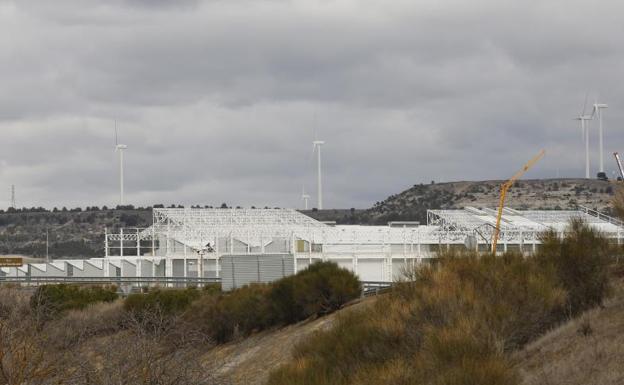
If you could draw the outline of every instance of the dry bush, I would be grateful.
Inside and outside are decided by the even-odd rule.
[[[103,344],[92,347],[94,355],[99,359],[91,360],[80,369],[79,376],[80,383],[96,385],[129,385],[133,384],[156,385],[215,385],[224,383],[203,367],[200,360],[201,352],[205,347],[207,339],[203,335],[193,334],[185,335],[184,347],[162,344],[174,337],[182,337],[178,332],[182,326],[174,318],[158,310],[138,316],[133,313],[125,313],[126,317],[124,323],[126,330],[113,336]]]
[[[566,299],[564,291],[558,285],[554,270],[544,269],[534,261],[513,254],[499,258],[484,255],[443,255],[439,264],[422,267],[411,273],[417,280],[396,285],[389,294],[379,298],[374,308],[341,316],[334,328],[308,339],[297,347],[294,362],[274,371],[268,383],[274,385],[375,384],[515,384],[519,380],[508,363],[505,352],[521,346],[544,331],[559,320]]]
[[[60,319],[48,320],[48,312],[43,303],[31,306],[33,299],[31,293],[17,288],[0,288],[0,384],[31,385],[59,384],[80,385],[84,384],[99,385],[139,384],[152,385],[215,385],[223,383],[202,367],[200,359],[201,351],[210,345],[208,339],[196,332],[185,334],[185,325],[182,320],[157,310],[140,315],[123,311],[121,301],[91,305],[81,310],[66,311]]]
[[[91,338],[115,333],[119,331],[123,328],[123,322],[125,318],[122,301],[118,301],[112,302],[103,302],[90,305],[86,308],[81,310],[69,310],[62,318],[48,322],[45,326],[45,331],[47,339],[51,345],[58,349],[68,349],[78,345]]]
[[[83,309],[92,304],[103,302],[110,302],[115,301],[118,297],[116,286],[92,286],[59,284],[53,285],[44,285],[38,286],[31,298],[31,305],[36,313],[49,320],[57,317],[67,310],[76,309]]]
[[[542,236],[542,246],[536,257],[543,269],[553,269],[559,283],[568,293],[567,304],[569,315],[573,316],[602,303],[609,291],[609,285],[610,265],[616,252],[615,248],[598,232],[580,220],[572,220],[563,240],[555,232],[549,231]]]
[[[615,193],[611,203],[613,207],[617,217],[623,220],[624,220],[624,188],[620,186],[619,186],[615,189]]]
[[[30,310],[30,294],[19,288],[10,288],[2,287],[0,293],[0,384],[18,385],[65,383],[75,378],[76,371],[72,368],[64,365],[71,360],[71,353],[51,350],[45,335],[41,331],[42,322],[37,313]]]

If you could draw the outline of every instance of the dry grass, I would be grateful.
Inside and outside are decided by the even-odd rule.
[[[604,307],[591,310],[573,320],[541,337],[513,356],[514,363],[522,378],[522,385],[624,385],[624,282],[620,281],[615,287],[613,297],[604,303]],[[588,324],[591,332],[583,333]]]
[[[470,253],[442,255],[435,266],[422,266],[412,272],[410,281],[396,285],[370,309],[339,316],[335,326],[324,332],[315,334],[298,345],[292,360],[271,373],[268,385],[347,385],[356,384],[439,385],[507,385],[520,384],[520,377],[509,356],[568,318],[602,303],[608,291],[608,264],[614,251],[600,235],[577,220],[571,223],[564,240],[547,233],[544,239],[544,247],[538,256],[531,258],[510,254],[499,257]],[[574,332],[593,339],[592,321],[580,321]]]
[[[293,360],[272,373],[268,383],[272,385],[309,385],[390,384],[416,385],[425,384],[456,385],[478,384],[483,385],[516,384],[518,379],[506,357],[506,352],[526,343],[559,319],[565,300],[565,293],[557,285],[553,270],[543,271],[535,261],[512,255],[502,258],[467,256],[447,258],[439,267],[424,267],[415,273],[418,277],[417,281],[395,286],[389,294],[380,297],[373,307],[339,315],[336,324],[330,329],[306,339],[296,347]]]

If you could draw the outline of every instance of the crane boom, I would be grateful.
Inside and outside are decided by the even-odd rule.
[[[508,189],[512,187],[513,183],[518,179],[536,163],[545,155],[545,150],[542,150],[535,156],[524,165],[522,169],[517,172],[508,180],[501,185],[500,196],[495,228],[493,237],[492,242],[492,251],[495,255],[499,235],[500,231],[500,224],[506,196]]]
[[[624,170],[622,166],[621,160],[619,156],[618,152],[614,152],[614,156],[616,160],[620,174],[620,175],[624,181]]]

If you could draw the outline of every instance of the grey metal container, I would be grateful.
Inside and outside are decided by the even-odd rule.
[[[226,255],[221,257],[221,274],[222,290],[227,291],[252,283],[268,283],[294,274],[294,256],[289,254],[268,254],[246,255]]]

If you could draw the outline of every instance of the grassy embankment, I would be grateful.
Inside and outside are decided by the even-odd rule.
[[[268,385],[406,384],[481,384],[520,384],[521,376],[512,363],[512,354],[550,329],[601,303],[607,294],[610,257],[617,252],[598,234],[582,223],[573,222],[565,239],[558,239],[555,233],[546,234],[540,253],[531,259],[509,254],[499,258],[467,254],[442,256],[438,264],[411,271],[410,281],[398,285],[387,295],[381,297],[370,308],[345,313],[330,330],[317,333],[296,347],[293,360],[271,373]]]

